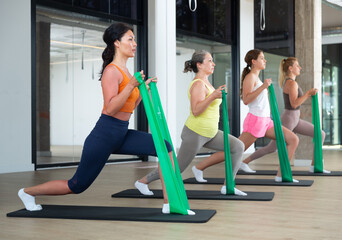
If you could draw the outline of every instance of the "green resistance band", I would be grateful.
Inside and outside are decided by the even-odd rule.
[[[136,72],[134,75],[140,84],[139,87],[148,120],[156,150],[164,180],[167,193],[169,201],[170,209],[170,213],[176,213],[180,214],[187,215],[187,207],[184,203],[188,199],[182,199],[183,195],[180,188],[176,178],[172,164],[170,160],[169,156],[161,130],[158,124],[157,116],[153,110],[153,106],[145,83],[141,76],[140,72]]]
[[[312,122],[314,126],[314,136],[313,140],[314,144],[314,172],[317,173],[323,173],[323,161],[322,144],[321,129],[319,111],[318,97],[316,93],[316,95],[312,96]]]
[[[229,126],[228,112],[227,103],[226,93],[224,89],[222,91],[222,98],[223,116],[224,142],[225,162],[225,167],[226,187],[226,195],[234,195],[235,193],[234,189],[235,187],[235,182],[233,176],[232,166],[231,161],[231,156],[230,149],[229,138],[228,134],[230,133]]]
[[[279,159],[282,178],[283,183],[284,182],[293,182],[292,173],[290,165],[285,141],[281,122],[278,108],[274,89],[273,84],[271,84],[268,89],[269,89],[270,102],[271,110],[273,118],[276,141],[278,151],[278,155]]]
[[[152,99],[153,106],[159,123],[159,125],[162,131],[163,138],[169,142],[171,144],[173,152],[174,168],[176,176],[177,181],[180,188],[181,198],[183,201],[184,199],[184,205],[188,208],[186,209],[190,209],[183,182],[176,155],[172,141],[169,131],[167,123],[163,109],[158,91],[157,86],[155,82],[151,82],[149,85],[150,87]]]

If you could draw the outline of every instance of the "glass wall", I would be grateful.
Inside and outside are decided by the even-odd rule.
[[[37,5],[36,10],[36,136],[37,157],[36,166],[41,167],[52,165],[65,165],[79,162],[83,146],[84,140],[93,128],[101,113],[103,105],[102,91],[99,76],[102,66],[102,55],[105,45],[102,39],[103,31],[114,21],[110,20],[105,21],[98,18],[76,13],[53,9]],[[134,72],[137,68],[136,60],[139,56],[134,59],[129,59],[127,66],[130,72]],[[137,159],[137,156],[112,155],[109,160],[124,159]],[[130,121],[129,128],[136,128],[134,114]],[[137,26],[134,24],[134,32],[137,33]]]
[[[341,126],[342,112],[340,106],[342,103],[341,95],[342,89],[341,83],[342,81],[342,44],[331,44],[329,45],[323,45],[322,48],[322,92],[322,127],[326,134],[325,142],[324,143],[328,145],[341,145],[341,138],[342,130]]]
[[[188,97],[188,88],[195,75],[194,73],[183,73],[184,66],[184,62],[190,59],[193,53],[197,50],[205,50],[211,53],[216,65],[214,73],[209,80],[216,89],[221,85],[226,84],[228,88],[228,107],[230,123],[239,121],[239,116],[232,114],[232,99],[236,98],[238,93],[234,92],[232,86],[232,59],[231,61],[233,36],[232,35],[232,27],[234,22],[233,15],[234,10],[232,5],[232,1],[228,0],[224,1],[216,0],[197,0],[197,8],[194,12],[190,10],[189,1],[184,1],[176,0],[176,7],[177,49],[177,106],[182,106],[177,108],[177,138],[180,138],[182,129],[190,111],[190,103]],[[220,129],[222,129],[222,124],[220,120]],[[207,152],[206,148],[201,151]]]
[[[261,49],[267,52],[280,55],[287,56],[294,56],[295,52],[294,23],[295,23],[294,14],[294,0],[289,0],[285,1],[281,0],[264,1],[265,5],[262,5],[262,0],[254,0],[254,20],[255,44],[255,48]]]
[[[278,106],[280,115],[283,113],[284,107],[282,90],[278,81],[280,61],[284,58],[291,56],[294,56],[295,49],[294,26],[295,19],[294,18],[294,0],[284,1],[280,0],[270,1],[262,1],[266,4],[264,6],[261,0],[254,0],[254,24],[255,48],[263,50],[267,61],[267,65],[265,70],[261,72],[260,77],[262,81],[266,78],[271,78],[274,86]],[[261,138],[256,141],[255,146],[256,148],[264,146],[271,140],[265,138]]]
[[[210,76],[209,80],[214,87],[217,88],[225,83],[228,88],[228,110],[230,123],[232,120],[232,102],[231,100],[233,95],[231,85],[232,87],[231,70],[231,48],[229,45],[193,37],[186,36],[177,34],[177,55],[176,59],[177,63],[177,107],[177,129],[177,133],[176,137],[180,139],[182,130],[185,122],[190,112],[190,103],[188,97],[188,88],[195,75],[194,73],[183,73],[184,65],[185,61],[190,60],[193,53],[197,50],[205,50],[211,53],[216,64],[214,74]],[[220,125],[219,127],[222,131],[222,124],[220,120]],[[203,149],[203,153],[208,150]],[[222,118],[222,111],[221,116]]]

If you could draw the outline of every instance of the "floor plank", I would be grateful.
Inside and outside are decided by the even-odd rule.
[[[19,173],[0,174],[0,224],[1,228],[0,239],[5,240],[30,239],[47,239],[51,240],[70,239],[130,239],[134,238],[145,239],[290,239],[340,239],[342,235],[342,206],[340,202],[342,198],[342,177],[299,177],[303,179],[315,179],[314,184],[310,187],[287,187],[257,186],[238,186],[241,191],[257,191],[276,192],[273,201],[264,202],[244,201],[229,201],[189,200],[192,209],[214,209],[218,212],[209,222],[204,224],[107,221],[14,218],[5,217],[7,213],[23,208],[17,194],[18,189],[51,180],[58,179],[69,179],[73,174],[76,168],[62,168]],[[89,205],[135,207],[162,207],[162,199],[128,199],[111,198],[111,194],[133,187],[134,181],[150,171],[157,163],[144,163],[112,164],[106,166],[98,178],[88,190],[79,195],[57,196],[37,196],[37,202],[42,204]],[[342,171],[342,150],[324,150],[325,169]],[[272,154],[250,164],[253,169],[266,170],[272,170],[277,168],[277,155]],[[220,164],[207,169],[204,173],[204,177],[224,177],[224,165]],[[219,190],[222,186],[216,185],[186,185],[187,190]],[[273,178],[273,176],[239,176],[239,178]],[[183,173],[183,178],[192,177],[190,167]],[[161,188],[160,183],[157,181],[149,185],[152,188]],[[295,170],[304,170],[308,167],[296,167]],[[193,165],[203,159],[199,158],[193,161]]]

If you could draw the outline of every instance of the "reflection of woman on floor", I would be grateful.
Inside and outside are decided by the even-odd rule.
[[[304,103],[308,98],[316,94],[318,90],[314,88],[310,89],[304,95],[302,90],[296,81],[296,77],[300,75],[301,68],[299,64],[297,59],[293,57],[290,57],[281,61],[279,71],[279,78],[280,86],[283,86],[283,94],[285,109],[281,117],[282,125],[295,133],[301,134],[307,136],[314,137],[314,128],[313,124],[304,120],[300,119],[300,105]],[[248,172],[254,172],[247,164],[254,160],[259,158],[265,155],[276,151],[277,147],[276,143],[273,139],[268,145],[264,147],[259,149],[242,162],[241,166],[241,170]],[[314,172],[314,154],[309,171],[310,172]],[[324,131],[321,132],[322,138],[322,144],[323,144],[325,137]],[[324,173],[329,173],[331,171],[323,170]]]
[[[265,79],[263,84],[259,78],[260,71],[266,69],[266,60],[262,51],[255,49],[248,52],[245,57],[245,61],[247,64],[243,71],[241,79],[241,94],[243,102],[249,107],[249,112],[244,120],[243,131],[239,138],[244,144],[246,150],[255,142],[257,138],[265,137],[275,140],[276,138],[273,122],[270,117],[270,109],[267,90],[272,81],[269,79]],[[298,145],[298,137],[285,127],[282,127],[287,148],[289,160],[291,160]],[[282,182],[280,167],[274,181],[279,182]],[[297,180],[293,179],[293,182],[298,182]]]
[[[182,173],[188,166],[202,147],[204,147],[218,151],[192,168],[194,174],[197,181],[202,182],[208,181],[203,178],[203,170],[215,164],[225,161],[224,148],[223,132],[218,130],[219,116],[219,106],[222,101],[222,89],[224,89],[224,85],[216,89],[211,85],[208,79],[211,74],[213,74],[215,65],[211,54],[203,50],[201,51],[196,51],[192,56],[191,60],[185,62],[184,72],[192,71],[197,74],[191,83],[188,91],[188,95],[190,102],[190,115],[187,120],[181,134],[182,142],[177,157],[180,170]],[[235,176],[241,163],[242,156],[244,149],[243,143],[233,136],[229,135],[230,148],[231,154],[233,174]],[[149,183],[159,178],[158,171],[156,169],[135,183],[135,187],[144,195],[154,195],[148,188]],[[247,194],[235,188],[235,195],[245,195]],[[221,194],[226,194],[226,188],[224,185],[221,190]]]
[[[134,57],[137,45],[135,41],[135,37],[131,26],[121,23],[116,23],[107,28],[104,33],[103,39],[107,46],[102,55],[103,61],[103,67],[101,73],[101,84],[103,93],[104,107],[101,115],[94,128],[86,139],[84,145],[81,160],[74,176],[69,180],[56,180],[47,182],[36,186],[20,189],[18,193],[27,210],[32,211],[42,210],[42,206],[35,203],[35,196],[42,195],[55,195],[78,194],[86,190],[93,182],[100,173],[109,157],[113,153],[120,154],[143,155],[151,155],[156,156],[156,152],[151,134],[134,130],[128,130],[129,120],[133,111],[141,101],[140,93],[138,88],[139,84],[135,77],[130,74],[126,65],[128,58]],[[164,197],[163,213],[169,213],[168,200],[162,176],[161,174]],[[172,162],[172,147],[168,142],[167,146]],[[153,80],[148,78],[147,84]],[[192,211],[188,210],[190,214],[194,214]],[[144,77],[143,71],[141,71],[142,76]],[[157,170],[158,174],[161,172]]]

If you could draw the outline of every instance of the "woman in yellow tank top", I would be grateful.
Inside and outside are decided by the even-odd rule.
[[[180,171],[183,172],[191,162],[202,147],[204,147],[218,151],[197,165],[192,167],[193,172],[197,181],[202,182],[207,182],[203,177],[203,170],[215,164],[225,161],[224,150],[223,132],[218,130],[219,116],[219,105],[221,104],[222,90],[225,86],[223,85],[216,89],[211,84],[208,79],[214,71],[215,64],[210,53],[203,51],[196,51],[192,56],[191,60],[185,62],[184,72],[194,72],[196,76],[189,86],[188,95],[190,102],[190,113],[184,127],[181,135],[182,141],[177,157],[179,165]],[[244,144],[239,140],[233,136],[229,135],[230,149],[231,153],[233,173],[235,177],[241,162],[244,149]],[[147,189],[147,184],[159,178],[158,170],[156,169],[141,179],[137,181]],[[245,195],[247,194],[235,188],[235,195]],[[224,185],[221,190],[221,194],[226,194],[226,188]],[[137,187],[140,192],[144,194],[144,190]]]

